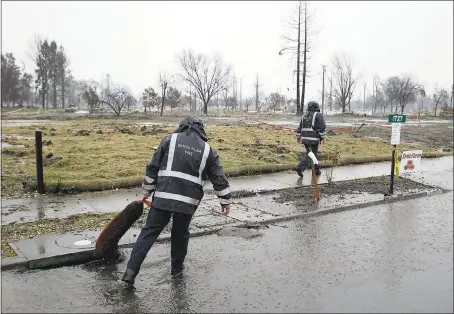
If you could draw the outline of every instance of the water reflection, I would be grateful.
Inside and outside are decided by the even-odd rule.
[[[38,198],[37,203],[36,201],[37,218],[39,219],[43,219],[45,217],[44,206],[44,202],[42,198]]]

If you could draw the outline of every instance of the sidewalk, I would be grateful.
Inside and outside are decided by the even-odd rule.
[[[410,191],[400,191],[396,189],[394,196],[384,197],[382,193],[372,194],[363,193],[347,195],[341,199],[337,196],[323,198],[307,212],[296,206],[274,202],[273,195],[260,195],[235,199],[232,213],[227,216],[220,215],[218,199],[212,194],[207,194],[193,218],[190,229],[192,237],[215,233],[226,227],[244,227],[250,223],[269,224],[302,217],[319,215],[423,196],[435,193],[443,193],[442,189],[452,189],[453,182],[452,173],[453,157],[445,157],[438,159],[421,160],[422,174],[411,176],[413,180],[442,188],[438,189],[429,188]],[[15,241],[10,245],[19,257],[2,260],[2,269],[18,266],[25,266],[31,269],[69,263],[79,263],[93,259],[93,251],[95,242],[100,230],[44,236],[23,240]],[[94,212],[110,212],[122,210],[126,204],[138,197],[140,189],[134,189],[105,194],[90,194],[83,198],[79,197],[60,198],[58,203],[51,197],[45,197],[31,202],[35,208],[29,206],[26,211],[15,212],[4,218],[27,214],[30,220],[46,217],[48,213],[61,217],[73,214],[76,210],[81,214],[82,210]],[[248,190],[252,191],[275,190],[310,185],[309,171],[302,181],[295,173],[283,173],[230,179],[232,191]],[[334,172],[334,181],[341,181],[385,175],[389,175],[390,167],[389,162],[336,168]],[[120,241],[120,247],[133,247],[140,230],[131,228]],[[158,242],[167,241],[171,234],[163,234],[159,237]],[[51,204],[63,207],[62,211],[46,208]],[[319,183],[326,183],[326,178],[323,172]],[[25,201],[20,200],[15,203],[11,200],[9,206]],[[207,192],[212,188],[207,184]]]
[[[54,196],[39,196],[35,198],[2,200],[2,214],[1,225],[8,224],[12,222],[28,222],[46,218],[65,218],[69,216],[85,213],[95,213],[118,212],[132,201],[141,198],[141,188],[137,188],[91,193],[86,193],[79,195],[62,197]],[[286,188],[311,185],[311,172],[306,169],[304,179],[299,178],[295,172],[289,173],[277,173],[253,176],[230,178],[231,191],[255,191],[274,190]],[[367,164],[339,167],[333,170],[333,181],[340,181],[385,175],[389,175],[391,166],[389,162]],[[421,164],[422,172],[407,177],[423,183],[434,184],[429,178],[424,178],[425,173],[453,168],[453,156],[433,159],[422,159]],[[213,194],[211,182],[207,182],[205,186],[206,194],[203,201],[216,198]],[[322,173],[318,182],[322,184],[327,182],[326,169],[321,169]],[[447,179],[440,188],[452,189],[452,179]]]

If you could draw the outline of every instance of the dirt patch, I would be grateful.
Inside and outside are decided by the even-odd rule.
[[[335,182],[319,185],[320,198],[331,195],[337,195],[341,197],[356,194],[381,194],[385,195],[389,190],[390,176],[381,176],[378,177],[354,180]],[[292,188],[279,191],[273,199],[275,201],[279,203],[286,203],[290,202],[295,203],[313,201],[314,190],[312,186],[306,186],[304,187]],[[394,182],[394,187],[395,193],[405,191],[423,190],[429,188],[434,188],[408,179],[400,178]]]
[[[90,135],[90,131],[86,130],[80,130],[74,135],[79,136],[88,136]]]

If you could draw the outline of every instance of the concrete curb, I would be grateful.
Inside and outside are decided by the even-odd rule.
[[[72,182],[61,184],[49,183],[45,188],[47,193],[54,193],[59,191],[57,189],[71,191],[75,193],[102,191],[125,188],[133,188],[140,187],[143,178],[122,178],[109,181],[95,180],[87,183],[85,182]],[[297,164],[269,164],[265,165],[261,165],[244,167],[239,167],[235,169],[226,169],[225,173],[228,178],[264,174],[287,171],[296,169]],[[390,161],[391,159],[391,154],[388,155],[376,156],[364,158],[347,158],[340,161],[336,167]],[[423,154],[422,158],[439,158],[453,155],[453,152],[432,152]],[[321,168],[328,168],[332,166],[330,162],[321,162]],[[32,182],[29,186],[30,189],[36,189],[36,185]]]
[[[1,271],[14,269],[21,268],[28,268],[29,262],[25,257],[15,257],[13,258],[2,258],[1,261]]]
[[[262,225],[268,225],[281,222],[304,218],[313,217],[334,213],[363,208],[406,200],[415,199],[422,197],[442,194],[452,191],[438,188],[434,188],[427,191],[399,196],[385,196],[383,200],[369,202],[334,208],[314,211],[273,218],[261,221],[255,221],[253,222]],[[30,261],[23,257],[19,257],[2,259],[1,270],[9,270],[17,268],[25,268],[32,269],[57,267],[80,264],[98,259],[94,255],[94,249],[84,251],[76,252],[64,255],[49,257],[37,260]],[[226,225],[207,228],[190,234],[191,238],[199,237],[216,233],[225,228],[244,228],[251,222],[241,222],[231,223]],[[171,239],[171,234],[164,234],[157,239],[156,243],[165,243]],[[129,248],[133,247],[135,243],[129,243],[118,246],[121,248]]]

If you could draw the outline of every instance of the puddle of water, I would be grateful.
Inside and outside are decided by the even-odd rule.
[[[21,144],[13,145],[12,145],[8,143],[1,142],[1,146],[2,148],[11,147],[23,147],[25,146]]]
[[[63,123],[59,121],[45,120],[8,120],[6,121],[2,120],[2,126],[7,127],[27,126],[39,125],[48,124],[60,124]]]

